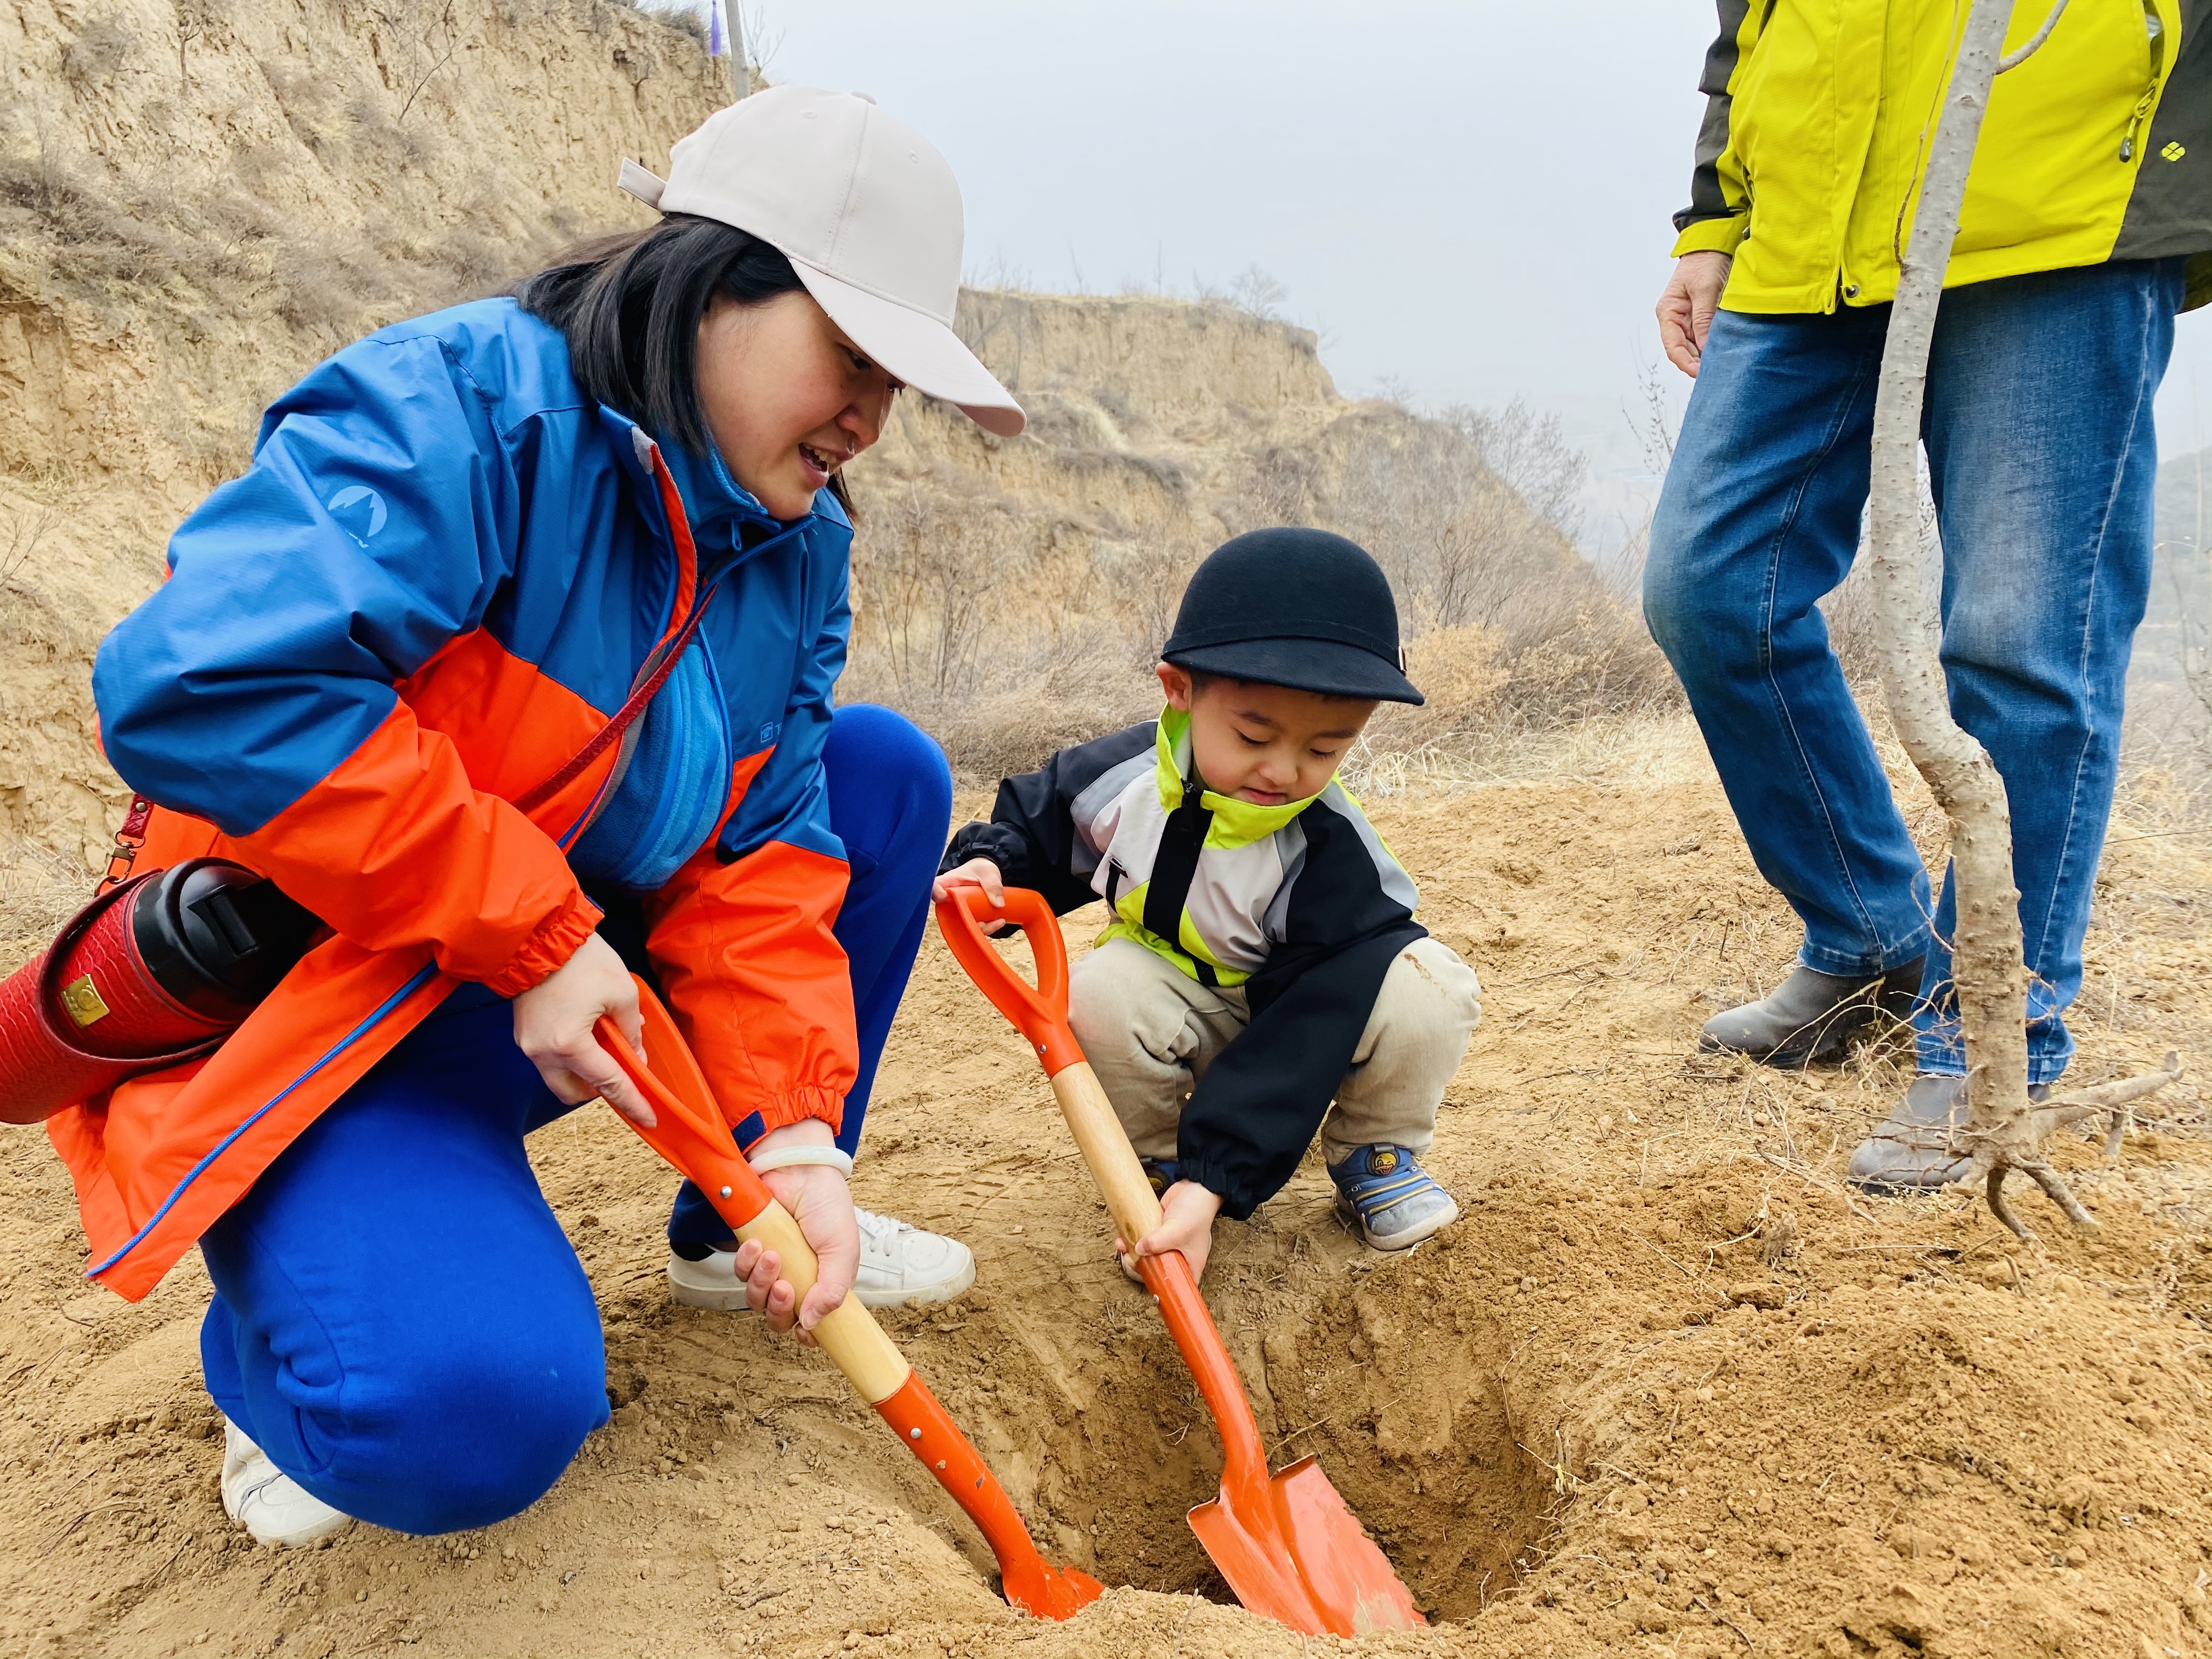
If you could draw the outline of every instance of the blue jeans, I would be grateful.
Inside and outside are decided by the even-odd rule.
[[[1953,289],[1943,296],[1929,363],[1923,431],[1943,551],[1942,653],[1954,717],[1987,748],[2008,786],[2027,963],[2031,1083],[2055,1079],[2073,1052],[2063,1015],[2081,983],[2081,947],[2116,777],[2126,669],[2150,581],[2156,447],[2151,413],[2184,287],[2179,259],[2051,271]],[[1869,491],[1870,432],[1887,307],[1817,314],[1716,316],[1651,531],[1644,604],[1652,633],[1680,678],[1757,866],[1804,921],[1803,963],[1830,975],[1869,975],[1925,957],[1917,1042],[1923,1071],[1962,1076],[1966,1060],[1950,981],[1951,878],[1931,913],[1929,883],[1815,607],[1851,567]]]
[[[607,1413],[603,1340],[592,1291],[526,1161],[524,1136],[565,1111],[514,1043],[509,1005],[478,987],[464,987],[300,1136],[202,1241],[216,1291],[201,1332],[204,1374],[213,1399],[293,1480],[346,1514],[397,1530],[425,1534],[483,1526],[519,1512],[544,1493]],[[845,1105],[845,1141],[857,1139],[879,1052],[915,958],[949,817],[951,784],[941,754],[925,735],[890,711],[857,706],[836,711],[824,757],[832,827],[848,848],[853,880],[834,929],[851,960],[862,1048],[860,1079]]]

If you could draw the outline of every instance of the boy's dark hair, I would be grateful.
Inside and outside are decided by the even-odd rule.
[[[1194,702],[1216,684],[1268,684],[1272,682],[1250,679],[1213,672],[1182,665],[1176,665],[1182,667],[1191,683],[1191,693]],[[1324,697],[1339,697],[1343,694],[1328,693],[1316,693]],[[1369,701],[1357,697],[1343,696],[1346,701]]]
[[[571,247],[509,290],[521,307],[560,329],[567,341],[574,379],[587,395],[632,417],[656,437],[702,455],[712,447],[697,385],[697,337],[701,324],[716,296],[751,306],[804,287],[789,259],[772,245],[720,221],[673,213],[650,228],[595,239]],[[841,475],[832,474],[827,489],[850,516],[853,504]]]

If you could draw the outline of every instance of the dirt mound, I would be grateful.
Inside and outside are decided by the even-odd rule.
[[[2021,1248],[1964,1194],[1905,1204],[1844,1196],[1836,1170],[1898,1083],[1894,1055],[1875,1048],[1838,1073],[1790,1077],[1695,1057],[1691,1039],[1709,1008],[1783,971],[1792,929],[1741,854],[1709,781],[1631,792],[1561,781],[1379,805],[1376,819],[1422,883],[1431,926],[1484,970],[1487,1018],[1452,1092],[1435,1163],[1467,1210],[1443,1240],[1398,1259],[1366,1253],[1331,1219],[1326,1176],[1310,1164],[1246,1227],[1225,1224],[1206,1288],[1278,1463],[1315,1454],[1438,1623],[1428,1636],[1368,1638],[1370,1652],[2149,1656],[2212,1652],[2212,1158],[2197,1091],[2185,1083],[2110,1168],[2084,1143],[2059,1149],[2103,1226],[2084,1240],[2031,1199],[2042,1244]],[[1231,1607],[1181,1516],[1218,1478],[1218,1444],[1148,1305],[1106,1258],[1103,1218],[1028,1055],[932,940],[890,1045],[857,1186],[862,1200],[966,1237],[981,1263],[977,1291],[954,1308],[890,1320],[908,1352],[1015,1494],[1046,1548],[1123,1588],[1066,1627],[1023,1621],[994,1601],[980,1541],[823,1360],[770,1340],[752,1322],[672,1307],[659,1273],[668,1176],[611,1118],[580,1113],[538,1137],[533,1160],[601,1295],[617,1414],[545,1502],[505,1526],[444,1540],[357,1530],[315,1552],[254,1551],[223,1522],[214,1498],[221,1443],[196,1377],[195,1329],[207,1286],[191,1263],[136,1308],[85,1287],[66,1183],[35,1136],[9,1139],[0,1300],[0,1651],[41,1655],[275,1654],[651,1654],[1292,1655],[1310,1646]],[[2205,864],[2185,839],[2120,828],[2110,855],[2078,1026],[2087,1075],[2206,1044]]]

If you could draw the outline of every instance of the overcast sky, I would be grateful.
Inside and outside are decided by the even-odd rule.
[[[1056,290],[1221,285],[1256,264],[1285,288],[1285,314],[1321,331],[1324,362],[1350,396],[1395,387],[1418,402],[1498,404],[1517,394],[1559,412],[1605,471],[1634,471],[1637,449],[1621,411],[1638,400],[1638,368],[1657,357],[1651,305],[1668,269],[1669,213],[1686,199],[1689,157],[1702,103],[1694,82],[1715,23],[1710,0],[1588,0],[1570,9],[1515,0],[842,0],[833,7],[768,0],[760,15],[772,79],[864,91],[931,137],[952,162],[965,195],[969,273]],[[2186,319],[2160,413],[2167,453],[2212,441],[2212,307]]]

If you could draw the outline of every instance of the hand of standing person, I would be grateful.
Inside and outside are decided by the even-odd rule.
[[[1185,1181],[1173,1183],[1162,1198],[1163,1221],[1131,1250],[1125,1240],[1116,1238],[1116,1249],[1133,1272],[1138,1259],[1178,1251],[1186,1258],[1194,1282],[1201,1278],[1210,1252],[1212,1227],[1223,1203],[1222,1196],[1195,1182]]]
[[[770,1327],[781,1333],[798,1326],[799,1340],[811,1346],[813,1328],[843,1301],[854,1285],[859,1264],[860,1245],[853,1202],[845,1176],[839,1170],[824,1165],[795,1165],[764,1172],[762,1180],[797,1222],[817,1260],[817,1281],[801,1301],[791,1283],[781,1278],[781,1258],[754,1240],[742,1243],[737,1251],[734,1271],[745,1285],[749,1306],[764,1314]],[[753,1154],[793,1146],[830,1146],[835,1138],[826,1122],[810,1118],[772,1131],[750,1149]]]
[[[1698,374],[1703,349],[1733,263],[1730,254],[1699,250],[1679,258],[1656,307],[1662,349],[1674,365],[1693,380]]]
[[[643,1055],[642,1029],[635,985],[617,951],[595,933],[550,976],[513,1000],[514,1043],[535,1065],[550,1091],[569,1105],[602,1097],[626,1119],[643,1127],[653,1127],[657,1119],[649,1103],[597,1041],[592,1030],[599,1018],[610,1014],[635,1052]]]

